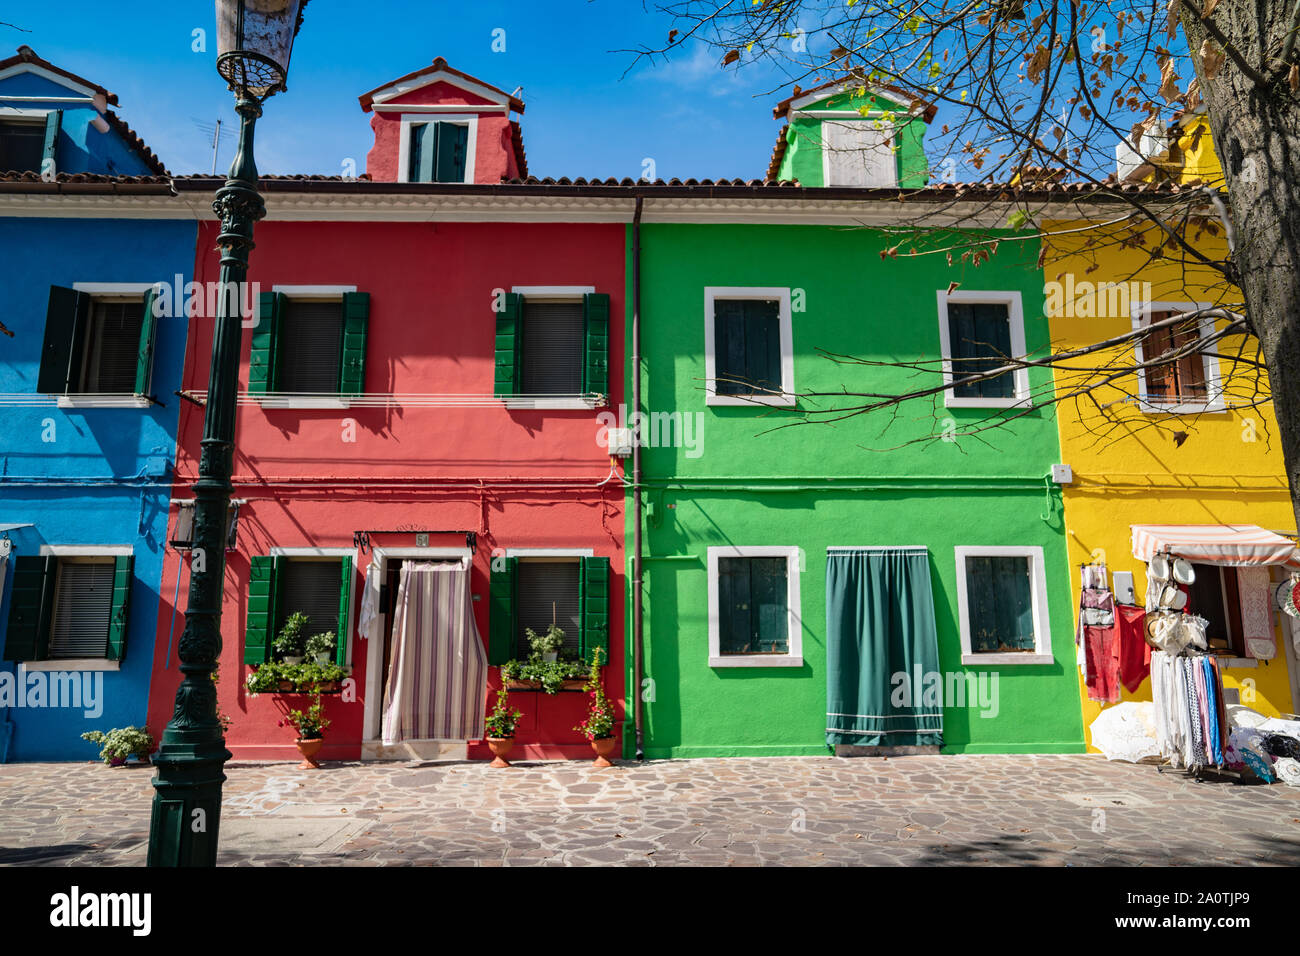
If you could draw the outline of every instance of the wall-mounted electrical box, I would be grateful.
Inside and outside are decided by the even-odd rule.
[[[609,455],[624,458],[631,456],[633,448],[633,430],[629,428],[607,428],[607,442]]]
[[[1072,469],[1070,465],[1066,464],[1055,464],[1051,466],[1051,478],[1054,483],[1061,484],[1070,484],[1073,480]]]

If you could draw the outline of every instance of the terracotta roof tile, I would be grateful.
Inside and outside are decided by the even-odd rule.
[[[167,176],[168,172],[164,164],[144,142],[139,135],[112,111],[108,110],[104,115],[110,126],[114,128],[127,144],[155,175]]]

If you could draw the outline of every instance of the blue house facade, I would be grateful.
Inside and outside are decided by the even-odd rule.
[[[167,314],[177,283],[189,282],[195,259],[196,225],[192,213],[174,199],[164,166],[111,110],[115,95],[22,49],[0,63],[0,256],[6,264],[0,287],[6,304],[0,322],[0,576],[0,759],[11,760],[93,760],[98,748],[80,738],[82,732],[145,724],[169,508],[186,322]]]

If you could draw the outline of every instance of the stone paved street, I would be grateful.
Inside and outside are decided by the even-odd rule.
[[[299,771],[294,764],[231,764],[224,793],[221,864],[667,865],[882,864],[1187,865],[1300,865],[1300,789],[1195,781],[1181,774],[1080,756],[914,756],[889,759],[737,758],[626,763],[601,772],[584,763],[531,763],[496,772],[482,763],[326,764],[321,771]],[[154,771],[148,767],[109,769],[100,764],[0,765],[0,864],[143,865]]]

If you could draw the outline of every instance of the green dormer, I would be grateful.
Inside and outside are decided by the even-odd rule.
[[[841,186],[896,188],[920,188],[930,180],[923,142],[927,124],[932,120],[937,108],[892,87],[868,88],[852,78],[836,80],[805,92],[800,91],[774,108],[774,118],[787,120],[777,142],[768,171],[768,179],[795,180],[806,187]]]

